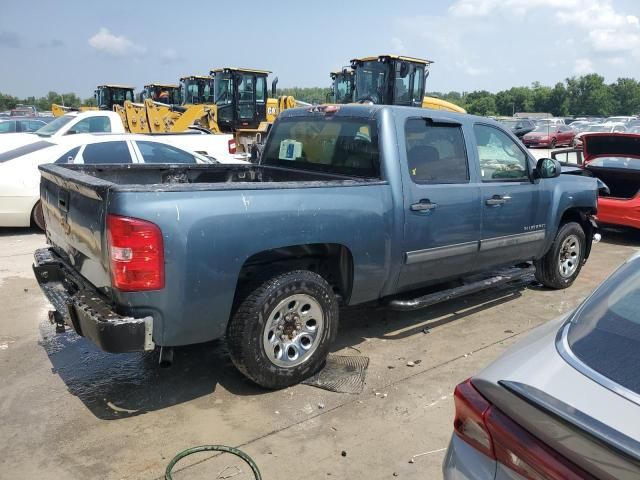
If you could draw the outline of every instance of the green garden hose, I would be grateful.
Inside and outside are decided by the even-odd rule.
[[[251,457],[239,449],[223,445],[203,445],[186,449],[178,453],[168,464],[165,473],[165,480],[172,480],[172,471],[177,462],[185,457],[195,453],[207,451],[217,451],[231,454],[239,457],[250,466],[256,480],[262,480],[260,472],[256,464]]]

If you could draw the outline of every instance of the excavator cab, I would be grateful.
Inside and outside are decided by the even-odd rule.
[[[328,95],[328,103],[344,104],[353,103],[354,71],[346,67],[342,69],[342,70],[330,73],[332,81],[331,90]]]
[[[214,103],[213,86],[213,79],[208,76],[191,75],[180,78],[180,90],[182,105],[191,105],[204,104],[213,105]]]
[[[117,85],[101,85],[96,88],[94,94],[99,110],[113,110],[114,105],[124,106],[124,102],[127,101],[134,102],[134,88],[129,86]]]
[[[140,101],[141,103],[148,99],[171,105],[181,105],[181,89],[179,85],[171,84],[161,84],[153,83],[145,85],[143,90],[140,95]]]
[[[425,90],[425,83],[432,61],[403,56],[389,55],[383,55],[375,57],[365,57],[351,60],[351,67],[354,73],[354,84],[353,101],[360,103],[368,103],[392,105],[422,106]]]
[[[255,129],[267,119],[267,102],[268,98],[267,85],[267,76],[272,72],[260,70],[232,68],[211,69],[210,74],[213,79],[215,95],[214,99],[218,113],[218,122],[222,131],[235,131],[239,129]],[[277,79],[275,79],[272,86],[274,96]]]

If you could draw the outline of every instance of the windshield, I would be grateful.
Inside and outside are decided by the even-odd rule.
[[[637,394],[640,393],[640,337],[640,258],[635,258],[624,264],[586,301],[571,320],[566,331],[568,346],[575,356],[584,364],[610,380]]]
[[[214,79],[214,85],[215,97],[214,103],[217,105],[231,104],[233,101],[233,79],[231,73],[216,73]]]
[[[636,126],[631,128],[627,131],[627,133],[631,133],[636,134],[640,133],[640,126]]]
[[[182,100],[184,104],[212,104],[213,100],[212,89],[213,79],[186,79],[182,84]]]
[[[329,116],[322,115],[315,118],[285,118],[280,120],[272,127],[261,163],[265,165],[316,171],[336,174],[370,178],[380,176],[377,130],[375,123],[367,119]]]
[[[533,131],[535,132],[539,132],[550,133],[548,132],[556,127],[557,126],[549,124],[544,124],[546,125],[537,125],[534,129]]]
[[[370,101],[376,104],[382,103],[384,99],[384,91],[390,66],[387,64],[376,61],[366,61],[357,67],[355,73],[355,97],[356,101]]]
[[[343,104],[352,102],[353,98],[353,94],[352,90],[353,88],[352,75],[340,73],[341,74],[337,74],[334,82],[335,98],[335,102],[338,103]]]
[[[42,137],[49,137],[56,133],[65,125],[76,117],[73,115],[64,115],[57,118],[51,122],[42,127],[36,131],[34,133]]]

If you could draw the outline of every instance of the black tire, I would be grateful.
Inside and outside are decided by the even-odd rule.
[[[227,328],[227,341],[231,359],[240,372],[262,387],[273,389],[284,388],[298,383],[315,373],[323,366],[337,331],[339,314],[337,301],[331,286],[319,275],[309,271],[299,270],[289,272],[273,277],[249,292],[245,298],[238,305]],[[312,298],[320,309],[323,317],[320,329],[313,343],[314,350],[310,352],[303,362],[297,365],[284,367],[274,363],[266,350],[265,339],[272,332],[266,332],[267,328],[274,329],[273,324],[269,321],[271,316],[279,305],[293,295],[305,295]]]
[[[562,225],[559,229],[553,243],[545,256],[534,262],[536,268],[535,275],[536,279],[546,287],[556,289],[563,289],[571,286],[579,274],[583,264],[586,245],[586,237],[583,229],[580,224],[573,222],[569,222]],[[571,250],[570,245],[573,241],[575,239],[579,249],[572,261],[571,256],[566,254]],[[563,274],[562,270],[561,253],[565,260],[565,269],[568,261],[571,268]]]
[[[32,211],[32,224],[44,232],[46,228],[41,202],[39,200],[34,207]]]
[[[550,147],[551,149],[555,149],[557,144],[557,141],[554,137],[551,142]]]

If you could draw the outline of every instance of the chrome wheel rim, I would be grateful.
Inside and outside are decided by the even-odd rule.
[[[294,294],[283,299],[271,312],[265,326],[263,337],[263,347],[267,356],[274,365],[286,368],[294,367],[301,364],[310,358],[318,347],[324,328],[324,314],[319,302],[307,294]]]
[[[560,275],[564,278],[569,278],[575,273],[578,267],[580,259],[580,242],[576,235],[569,235],[562,243],[559,254],[559,269]]]

